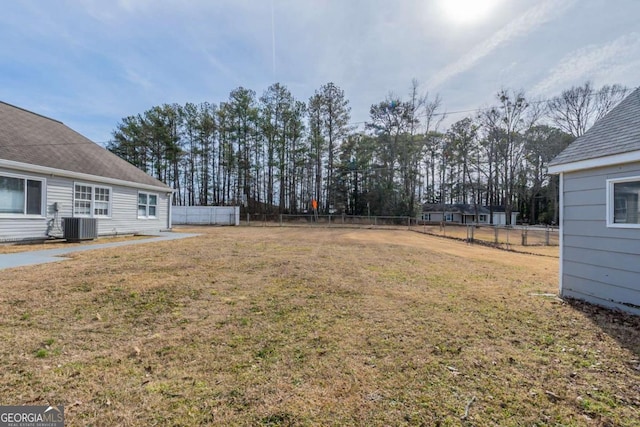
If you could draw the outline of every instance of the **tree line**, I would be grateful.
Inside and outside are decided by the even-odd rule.
[[[364,130],[358,131],[351,122],[349,102],[342,89],[332,83],[324,84],[305,102],[296,99],[285,85],[278,83],[269,86],[259,98],[254,90],[238,87],[230,92],[228,100],[218,103],[163,104],[134,116],[125,117],[117,125],[107,149],[174,188],[174,205],[240,205],[248,213],[301,213],[311,211],[311,200],[317,200],[319,213],[342,213],[356,215],[419,215],[423,203],[445,204],[462,203],[477,206],[503,206],[509,219],[511,211],[518,211],[523,222],[550,223],[557,221],[558,178],[546,175],[547,163],[627,95],[628,90],[618,84],[595,89],[590,82],[568,89],[550,100],[528,99],[523,91],[504,89],[498,91],[492,105],[467,116],[444,128],[446,113],[441,112],[442,100],[420,93],[418,84],[414,79],[406,97],[390,94],[372,106]]]

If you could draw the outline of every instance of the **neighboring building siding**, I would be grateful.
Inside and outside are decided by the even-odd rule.
[[[158,195],[156,219],[138,219],[138,189],[134,188],[88,181],[78,181],[73,179],[29,173],[20,173],[14,170],[0,169],[0,173],[5,172],[46,179],[46,218],[31,219],[9,218],[0,218],[0,241],[14,241],[46,238],[48,231],[54,235],[62,235],[62,218],[73,216],[73,191],[75,183],[89,184],[107,187],[111,188],[111,218],[98,218],[98,235],[107,235],[141,233],[153,233],[167,229],[168,201],[166,192],[161,192],[146,190],[141,191]],[[58,212],[54,212],[54,203],[58,203]]]
[[[493,225],[501,226],[505,226],[506,224],[506,213],[502,212],[494,212],[493,215]],[[511,216],[511,224],[509,225],[516,225],[517,215],[517,213],[512,213]]]
[[[640,314],[640,229],[626,228],[606,228],[606,179],[640,176],[640,164],[627,165],[578,171],[564,174],[563,253],[562,295],[586,300],[594,303]]]
[[[430,212],[423,212],[422,219],[426,220],[426,214],[431,214],[428,221],[433,222],[441,222],[443,219],[443,215],[441,211],[439,212],[432,211]],[[452,221],[448,221],[448,223],[453,223],[462,224],[463,222],[462,215],[458,213],[454,213]],[[484,225],[489,225],[489,213],[485,214],[480,214],[481,215],[485,215],[485,219],[482,221],[477,221],[477,224]],[[498,214],[494,212],[494,225],[504,225],[504,214],[502,214],[502,224],[497,224],[496,219]],[[469,224],[476,223],[473,220],[473,216],[467,216],[466,220]]]
[[[424,219],[426,214],[429,214],[430,216],[428,220],[428,221],[433,222],[442,222],[443,220],[443,213],[441,212],[435,212],[431,211],[433,212],[427,212],[423,213],[423,219]]]

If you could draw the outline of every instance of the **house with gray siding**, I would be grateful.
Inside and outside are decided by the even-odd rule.
[[[504,206],[493,206],[489,207],[469,204],[448,204],[426,203],[422,205],[422,214],[421,219],[430,222],[446,222],[458,224],[472,224],[505,226],[507,217]],[[517,216],[519,212],[512,210],[510,225],[516,224]]]
[[[109,235],[156,232],[171,229],[171,188],[86,138],[58,121],[0,101],[0,242],[43,239],[63,236],[63,218],[94,218],[97,223],[97,235]]]
[[[640,315],[640,89],[636,89],[582,136],[578,138],[550,163],[549,172],[560,176],[560,275],[559,292],[561,296],[575,298]]]

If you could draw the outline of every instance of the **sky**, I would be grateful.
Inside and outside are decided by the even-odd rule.
[[[296,99],[307,101],[322,85],[332,81],[343,90],[351,108],[351,120],[356,129],[369,119],[369,108],[393,94],[407,100],[413,79],[418,81],[420,94],[441,98],[440,113],[446,113],[449,124],[495,102],[498,90],[523,90],[529,99],[546,99],[589,80],[597,88],[607,84],[619,84],[633,88],[640,86],[640,0],[24,0],[3,2],[0,18],[0,100],[60,121],[97,143],[106,144],[121,119],[165,103],[226,102],[231,91],[240,86],[254,90],[258,97],[275,81],[285,85]]]

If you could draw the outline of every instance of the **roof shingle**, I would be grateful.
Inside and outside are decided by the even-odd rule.
[[[12,161],[119,180],[137,184],[141,184],[170,189],[168,186],[76,132],[60,122],[0,101],[0,159]]]
[[[579,137],[548,164],[552,166],[570,163],[636,151],[640,151],[640,89],[636,89],[632,93],[592,126],[585,134]]]

